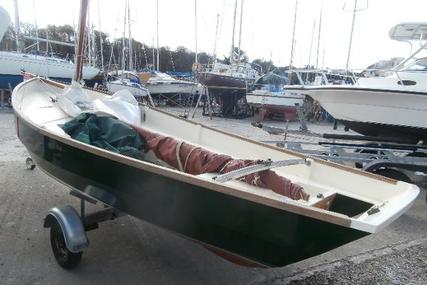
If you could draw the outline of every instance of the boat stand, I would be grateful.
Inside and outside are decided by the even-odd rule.
[[[65,269],[72,269],[79,265],[83,252],[89,245],[89,241],[86,235],[87,231],[97,229],[100,223],[105,221],[112,220],[124,215],[112,207],[105,205],[104,209],[87,214],[85,202],[96,204],[98,201],[76,190],[71,190],[69,194],[80,199],[80,215],[72,206],[68,205],[57,207],[50,209],[44,221],[44,228],[50,228],[50,240],[53,253],[58,264]]]
[[[199,106],[203,96],[204,98],[205,96],[204,102],[207,102],[207,106],[209,114],[210,119],[212,119],[213,112],[212,109],[212,102],[210,98],[209,91],[207,86],[203,86],[203,89],[201,93],[199,96],[194,108],[193,109],[192,113],[191,118],[194,119],[198,106]],[[186,119],[190,115],[190,111],[189,109],[187,113],[187,109],[185,109],[184,112],[184,116]],[[203,113],[204,115],[204,111],[203,109]]]

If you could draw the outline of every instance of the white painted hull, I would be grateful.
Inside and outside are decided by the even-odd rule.
[[[389,125],[418,128],[427,128],[427,93],[403,92],[382,89],[369,89],[355,86],[347,87],[342,86],[338,87],[324,86],[326,87],[308,87],[303,89],[303,93],[318,101],[324,109],[328,112],[335,118],[339,120]]]
[[[133,95],[136,97],[139,97],[148,96],[148,92],[147,89],[121,84],[120,83],[108,82],[107,84],[107,88],[110,92],[114,93],[121,90],[127,90]]]
[[[305,97],[300,95],[291,95],[287,93],[279,93],[277,94],[269,92],[257,92],[256,91],[246,94],[246,100],[249,105],[256,107],[263,107],[261,106],[270,107],[276,109],[295,109],[295,105],[302,105]]]
[[[75,65],[71,62],[65,60],[28,54],[8,52],[0,52],[0,75],[20,75],[23,70],[29,73],[44,77],[57,78],[72,78],[75,70]],[[83,79],[92,79],[99,73],[99,69],[91,66],[83,66]]]
[[[150,92],[150,94],[193,94],[200,91],[201,88],[195,84],[188,82],[190,83],[167,83],[153,84],[147,83],[146,86]]]

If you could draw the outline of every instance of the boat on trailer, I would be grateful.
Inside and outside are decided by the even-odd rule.
[[[289,87],[288,91],[292,94],[302,94],[307,95],[318,101],[325,110],[347,127],[359,133],[367,136],[388,137],[397,137],[404,143],[416,144],[420,142],[427,143],[427,61],[427,57],[415,58],[427,50],[427,44],[423,41],[418,49],[393,69],[385,76],[379,77],[359,78],[354,85],[314,86],[305,86]],[[408,42],[415,41],[421,42],[427,34],[427,23],[404,23],[394,26],[389,32],[391,39]]]
[[[271,170],[303,188],[309,198],[295,200],[267,189],[246,183],[238,178],[255,172],[246,167],[239,169],[241,173],[222,178],[226,174],[212,173],[192,175],[173,168],[148,151],[140,160],[87,144],[72,138],[60,127],[74,118],[63,111],[57,101],[66,86],[46,79],[36,77],[20,84],[13,92],[12,101],[16,118],[16,130],[18,136],[38,166],[44,171],[68,186],[82,199],[88,201],[98,201],[110,207],[112,213],[121,212],[141,219],[195,241],[241,264],[263,266],[283,266],[325,252],[372,233],[378,232],[401,215],[411,206],[419,191],[416,186],[320,160],[254,141],[181,118],[152,107],[140,105],[141,119],[137,127],[153,132],[220,154],[243,160],[268,161],[257,171]],[[68,208],[58,207],[49,212],[46,226],[52,226],[51,235],[58,239],[62,238],[62,251],[67,253],[66,257],[80,254],[87,244],[87,240],[84,229],[90,229],[89,218],[82,217]],[[96,99],[110,96],[96,91],[83,89],[91,98]],[[79,234],[68,228],[70,219],[81,223]]]
[[[88,243],[86,231],[97,228],[99,223],[127,214],[143,220],[199,243],[216,253],[234,262],[250,266],[283,266],[330,250],[382,229],[405,212],[418,196],[419,189],[413,185],[308,157],[189,121],[152,107],[135,104],[136,100],[130,93],[109,95],[78,86],[81,77],[84,31],[88,1],[82,0],[79,27],[78,59],[73,85],[67,86],[38,76],[23,82],[14,89],[12,96],[17,135],[33,158],[27,160],[29,169],[34,169],[33,160],[45,172],[71,188],[71,194],[81,199],[80,216],[72,206],[53,207],[45,218],[44,226],[50,228],[51,245],[57,263],[67,269],[77,266]],[[99,202],[107,206],[104,210],[87,214],[85,210],[85,202]],[[74,133],[73,129],[88,131],[92,129],[96,135],[94,142],[90,133]],[[122,131],[118,136],[124,138],[117,143],[116,130],[112,126]],[[98,140],[112,137],[116,144]],[[129,155],[119,151],[114,146],[125,149]],[[90,120],[89,124],[77,126]]]

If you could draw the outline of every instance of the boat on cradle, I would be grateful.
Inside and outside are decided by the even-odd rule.
[[[249,64],[245,63],[235,63],[230,65],[216,62],[209,71],[202,71],[197,74],[197,80],[203,85],[207,87],[211,97],[216,99],[217,103],[221,106],[221,113],[225,115],[230,115],[234,113],[238,101],[243,98],[248,90],[252,89],[255,82],[260,76],[260,73]]]
[[[194,82],[189,81],[185,80],[179,80],[174,78],[168,74],[157,71],[151,71],[139,73],[139,77],[143,83],[145,81],[145,85],[149,91],[153,95],[161,95],[184,94],[201,94],[202,90],[202,86]]]
[[[286,89],[286,86],[289,85],[289,78],[271,72],[258,79],[255,83],[255,89],[246,94],[246,100],[249,106],[267,112],[268,114],[279,113],[283,114],[285,120],[294,120],[296,117],[296,106],[302,106],[304,102],[305,96],[300,94],[289,94]]]
[[[73,76],[75,68],[75,64],[71,61],[56,57],[37,54],[14,52],[0,51],[0,89],[4,89],[13,88],[21,82],[22,82],[22,71],[24,71],[41,76],[51,78],[57,80],[69,82]],[[0,6],[0,18],[2,22],[0,24],[0,29],[3,33],[0,33],[0,38],[3,38],[4,33],[10,21],[10,17],[5,9]],[[100,70],[92,66],[84,65],[83,68],[83,79],[88,80],[95,78],[99,74]]]
[[[74,139],[64,131],[64,125],[75,120],[61,102],[66,94],[76,97],[83,96],[90,107],[97,100],[109,100],[109,95],[76,86],[70,87],[43,78],[35,77],[20,84],[13,92],[12,102],[16,118],[17,135],[39,167],[48,174],[73,189],[73,194],[84,201],[99,202],[109,206],[102,214],[113,213],[106,220],[117,217],[117,211],[143,220],[201,244],[216,253],[236,263],[250,266],[275,267],[282,266],[323,253],[382,229],[400,216],[411,206],[420,191],[415,185],[382,177],[322,160],[312,159],[296,153],[258,142],[180,118],[155,108],[143,105],[132,105],[135,117],[130,121],[123,119],[115,123],[132,122],[132,128],[145,139],[146,148],[140,152],[141,159],[137,159]],[[54,207],[46,218],[45,227],[51,227],[52,246],[58,263],[67,268],[77,265],[82,252],[88,244],[84,229],[91,229],[94,216],[81,218],[72,207]],[[191,155],[200,152],[209,153],[214,157],[229,157],[232,163],[250,160],[249,165],[225,173],[221,170],[207,173],[193,174],[188,170],[202,164],[201,157]],[[157,142],[176,142],[164,153],[151,145]],[[98,110],[104,117],[121,118],[111,107],[110,111]],[[278,188],[265,188],[277,179],[288,182]],[[290,186],[297,195],[284,194]],[[85,114],[95,114],[95,110],[87,108]],[[181,153],[181,148],[188,149],[186,154]],[[72,109],[82,105],[82,99]],[[73,226],[72,230],[64,224]]]
[[[142,97],[148,97],[149,93],[148,89],[141,83],[137,74],[133,72],[127,71],[120,71],[118,72],[110,72],[109,77],[106,84],[108,91],[114,93],[120,90],[127,90],[133,95],[140,100]]]
[[[418,50],[413,53],[390,71],[387,76],[381,77],[359,78],[355,85],[348,86],[309,86],[291,87],[287,89],[294,93],[307,95],[318,101],[322,107],[336,119],[342,122],[349,128],[363,135],[383,137],[395,137],[406,143],[418,143],[422,141],[426,144],[427,138],[427,58],[418,56],[422,53],[426,52],[427,44],[423,42]],[[394,26],[389,33],[391,39],[408,42],[413,41],[420,42],[427,34],[427,23],[404,23]]]

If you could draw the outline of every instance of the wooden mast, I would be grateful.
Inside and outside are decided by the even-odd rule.
[[[81,0],[80,11],[79,21],[78,42],[76,58],[76,67],[74,76],[73,80],[77,82],[80,82],[82,78],[83,60],[84,43],[85,31],[86,20],[88,4],[89,0]]]

